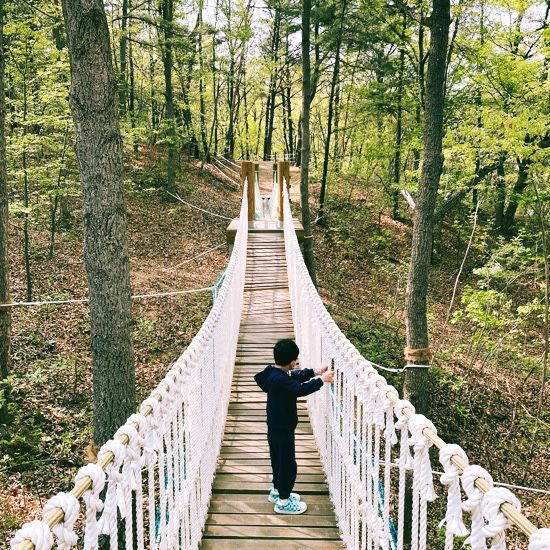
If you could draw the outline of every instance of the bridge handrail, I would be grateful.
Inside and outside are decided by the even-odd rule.
[[[427,450],[433,443],[440,451],[440,460],[447,476],[454,476],[454,484],[467,468],[471,486],[466,491],[471,493],[474,486],[483,493],[479,497],[491,492],[491,500],[497,499],[497,505],[484,516],[487,521],[493,521],[500,512],[526,535],[534,542],[534,537],[543,537],[546,545],[550,537],[548,529],[539,529],[520,512],[519,502],[508,489],[493,489],[491,476],[479,466],[468,466],[467,456],[459,446],[446,444],[437,434],[435,427],[425,416],[416,414],[413,404],[399,398],[397,390],[387,382],[344,335],[326,309],[310,278],[302,256],[294,228],[287,189],[283,188],[285,244],[289,286],[295,331],[301,352],[302,367],[312,367],[324,364],[329,356],[336,363],[334,390],[324,390],[308,398],[312,426],[320,451],[344,541],[352,548],[362,547],[352,538],[366,535],[359,528],[351,526],[352,521],[362,522],[361,515],[370,517],[369,522],[363,522],[363,529],[374,542],[378,536],[383,548],[403,548],[403,520],[406,470],[410,470],[411,458],[408,446],[414,437],[415,445],[413,480],[422,473],[422,453],[429,458]],[[401,430],[398,516],[400,521],[397,537],[391,536],[389,522],[391,478],[390,473],[392,448],[397,442],[395,427]],[[336,493],[334,469],[341,473],[341,464],[335,465],[327,455],[327,444],[340,449],[343,466],[349,471],[343,476],[351,485],[358,481],[367,486],[359,489],[353,494],[358,510],[347,509]],[[425,548],[426,514],[429,491],[424,486],[425,498],[415,488],[412,493],[419,506],[424,507],[415,518],[416,546],[413,539],[413,549]],[[478,498],[478,505],[470,509],[477,526],[473,524],[472,537],[479,536],[479,521],[484,522],[480,505],[482,498]],[[380,455],[373,457],[372,436],[380,454],[380,436],[383,432],[386,445],[384,461],[380,461]],[[384,468],[383,490],[376,486],[373,470],[382,464]],[[447,547],[452,548],[452,537],[460,534],[456,524],[447,530]],[[347,405],[355,418],[344,420],[342,411]],[[352,435],[343,433],[339,423],[347,421]],[[338,421],[340,436],[327,435]],[[357,464],[357,455],[364,457],[369,457]],[[346,498],[350,498],[355,489],[350,488]],[[367,479],[363,470],[371,471]],[[465,490],[465,476],[461,482]],[[448,506],[446,520],[450,519]],[[398,423],[394,425],[394,413]],[[336,402],[339,409],[335,414]],[[328,428],[326,422],[333,422]]]
[[[17,550],[31,550],[36,548],[31,539],[40,540],[41,548],[51,548],[55,538],[58,543],[66,536],[76,536],[73,525],[80,514],[80,499],[88,493],[86,508],[90,512],[90,493],[94,494],[97,502],[100,493],[94,485],[99,484],[101,488],[113,486],[117,493],[121,487],[131,487],[130,496],[136,487],[136,473],[131,466],[137,462],[143,484],[142,470],[150,467],[148,478],[155,480],[155,463],[159,463],[156,457],[164,454],[164,445],[176,452],[172,429],[177,433],[177,457],[169,457],[158,470],[159,492],[159,508],[163,508],[161,501],[163,491],[173,490],[172,503],[177,491],[184,493],[183,487],[197,493],[196,480],[188,473],[195,465],[191,454],[197,454],[197,442],[204,447],[213,446],[209,454],[210,464],[200,465],[195,473],[200,473],[201,511],[187,515],[191,523],[195,515],[195,525],[186,526],[186,536],[197,546],[206,516],[209,497],[222,438],[225,413],[216,418],[212,412],[202,410],[204,404],[200,401],[202,415],[194,417],[184,396],[203,391],[202,382],[190,373],[197,368],[199,359],[205,360],[200,353],[208,352],[213,368],[216,357],[214,334],[222,324],[223,352],[217,352],[224,364],[220,367],[210,369],[209,376],[224,378],[225,387],[219,382],[218,406],[212,409],[227,411],[231,378],[236,350],[244,287],[248,228],[247,211],[247,189],[245,183],[240,214],[240,220],[234,247],[220,290],[208,316],[188,347],[176,361],[164,378],[141,405],[138,413],[130,416],[125,425],[99,451],[97,463],[80,468],[71,493],[60,493],[50,499],[44,508],[43,519],[25,524],[12,539],[11,546]],[[183,448],[183,459],[180,453],[182,449],[180,438],[187,439],[192,435],[187,425],[183,435],[178,427],[170,425],[163,431],[159,426],[168,419],[166,409],[175,400],[179,400],[174,407],[176,421],[185,418],[186,424],[195,422],[196,428],[206,434],[204,427],[209,416],[217,431],[209,441],[205,436]],[[164,520],[160,518],[160,535],[164,524],[164,537],[178,537],[179,528],[168,526],[168,514],[176,513],[183,518],[181,503],[169,511],[164,504]],[[120,502],[116,501],[114,507],[114,517],[108,518],[112,529],[106,534],[117,539],[119,526],[117,520]],[[159,548],[155,517],[149,519],[151,548]],[[160,448],[155,448],[148,439],[155,425],[160,436]],[[125,521],[126,536],[132,535],[134,520],[130,501],[131,522]],[[184,479],[179,472],[174,472],[176,461],[181,465],[183,460]],[[87,536],[98,537],[97,525],[92,533],[85,529],[85,549]],[[143,535],[136,532],[139,544],[143,549]],[[187,493],[187,506],[194,499]],[[108,488],[105,502],[104,515],[107,511]],[[193,381],[197,382],[196,388],[189,388]],[[206,498],[202,495],[208,486]],[[170,444],[165,436],[169,432]],[[111,470],[116,459],[115,471]],[[165,479],[172,474],[173,480]]]

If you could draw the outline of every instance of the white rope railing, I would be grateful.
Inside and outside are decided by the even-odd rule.
[[[286,186],[284,192],[284,232],[289,285],[296,338],[301,351],[302,367],[311,368],[332,363],[335,383],[308,397],[311,422],[322,460],[343,541],[349,549],[364,549],[403,550],[405,542],[405,508],[407,477],[412,475],[411,550],[424,550],[435,547],[428,542],[428,505],[436,498],[429,452],[430,447],[434,445],[440,449],[439,459],[444,471],[441,480],[448,493],[445,517],[440,525],[445,527],[445,550],[452,550],[454,538],[469,535],[468,542],[473,550],[487,549],[487,539],[492,539],[491,549],[505,549],[505,531],[513,523],[530,537],[530,549],[550,548],[550,529],[538,529],[520,513],[520,503],[508,489],[493,486],[492,477],[480,466],[469,466],[467,456],[459,446],[446,444],[438,437],[434,425],[424,415],[416,414],[412,404],[399,398],[398,393],[357,350],[339,329],[324,306],[310,278],[301,253],[295,231]],[[462,518],[463,511],[470,513],[470,529],[466,528]],[[392,461],[398,463],[398,469],[392,473]],[[468,499],[462,502],[461,486]]]
[[[49,550],[55,543],[60,550],[72,548],[82,537],[84,550],[96,550],[101,539],[113,550],[118,548],[164,550],[198,548],[206,517],[227,410],[243,300],[248,229],[247,212],[247,192],[245,186],[236,241],[218,296],[207,318],[198,333],[158,386],[142,404],[139,413],[132,415],[111,440],[101,447],[96,464],[90,464],[80,469],[75,478],[75,486],[70,493],[60,493],[48,501],[43,511],[43,519],[25,524],[12,539],[10,548],[20,550]],[[83,534],[74,528],[78,523],[84,523]],[[85,520],[77,523],[82,512]],[[83,512],[80,499],[84,502]]]

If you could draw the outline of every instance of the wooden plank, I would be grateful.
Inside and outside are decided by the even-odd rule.
[[[221,538],[205,538],[201,544],[201,550],[235,550],[237,546],[239,550],[251,550],[249,549],[259,550],[272,547],[278,545],[279,541],[275,539],[263,539],[260,544],[256,539],[239,539],[238,544],[234,538]],[[289,540],[284,540],[284,550],[332,550],[339,549],[344,547],[342,541],[330,540],[325,541],[317,540],[301,540],[297,542]]]
[[[244,513],[240,514],[222,513],[210,513],[207,518],[206,525],[221,525],[232,526],[236,525],[257,526],[277,526],[324,527],[334,527],[331,516],[312,514],[308,514],[302,518],[298,516],[285,517],[274,513],[265,513],[261,514],[255,513]]]
[[[205,530],[203,537],[208,538],[216,537],[225,538],[272,539],[286,539],[296,541],[306,539],[324,540],[339,539],[339,534],[337,528],[287,526],[283,527],[265,526],[230,526],[208,525]]]

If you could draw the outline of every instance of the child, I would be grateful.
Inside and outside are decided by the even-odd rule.
[[[300,349],[293,340],[285,339],[275,343],[274,354],[275,365],[269,365],[261,372],[255,375],[254,379],[261,389],[268,394],[266,411],[267,415],[268,439],[273,476],[273,487],[270,491],[268,500],[274,503],[274,512],[282,514],[303,514],[308,507],[298,494],[291,492],[296,479],[297,467],[295,456],[295,431],[298,421],[296,401],[298,397],[309,395],[320,389],[324,383],[332,383],[333,375],[327,367],[316,369],[295,369]],[[319,378],[313,377],[320,374]]]

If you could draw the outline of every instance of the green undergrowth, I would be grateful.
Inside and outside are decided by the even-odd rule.
[[[429,326],[431,346],[435,353],[429,378],[430,416],[443,440],[462,445],[472,462],[488,468],[496,481],[545,489],[550,483],[547,442],[550,438],[550,412],[546,402],[538,412],[542,368],[543,328],[543,284],[533,274],[533,264],[541,259],[533,251],[529,236],[520,234],[508,242],[484,230],[473,243],[460,280],[450,320],[447,315],[454,282],[469,237],[451,220],[438,231],[430,277],[429,300]],[[314,226],[315,252],[319,290],[335,321],[364,357],[385,367],[402,369],[405,328],[403,315],[412,226],[411,221],[395,221],[377,212],[369,201],[351,199],[347,191],[331,190],[327,206],[326,226]],[[531,519],[540,526],[550,522],[550,500],[547,495],[518,491],[518,496]],[[385,378],[401,392],[404,375],[380,371]],[[433,524],[432,533],[438,542],[443,535]],[[442,497],[434,507],[439,514]]]

